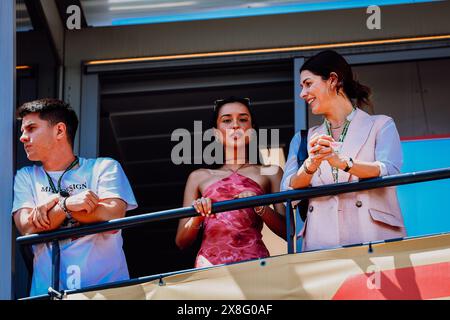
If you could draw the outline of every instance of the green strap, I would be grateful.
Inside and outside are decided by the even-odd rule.
[[[351,122],[350,120],[346,119],[343,130],[342,131],[339,138],[338,142],[343,142],[347,134],[349,126]],[[338,182],[338,178],[339,170],[337,167],[332,167],[332,171],[334,183],[336,183]],[[332,138],[331,126],[328,120],[326,118],[325,120],[325,124],[327,129],[328,135],[330,135]],[[354,108],[352,112],[356,109]],[[339,151],[336,153],[339,153],[340,149]]]

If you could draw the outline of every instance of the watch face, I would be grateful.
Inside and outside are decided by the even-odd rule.
[[[344,171],[347,172],[352,168],[353,164],[353,162],[351,158],[349,158],[349,159],[345,161],[346,165],[346,169],[345,167]]]
[[[349,167],[351,168],[353,165],[354,164],[352,158],[349,158],[348,162],[347,162]]]

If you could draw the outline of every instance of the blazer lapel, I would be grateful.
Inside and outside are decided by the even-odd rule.
[[[355,159],[360,150],[367,140],[374,123],[373,119],[370,115],[358,108],[356,111],[356,113],[349,126],[348,131],[343,143],[342,148],[340,153],[345,156],[352,157],[350,158]],[[350,178],[350,174],[341,170],[339,170],[338,182],[347,182]]]

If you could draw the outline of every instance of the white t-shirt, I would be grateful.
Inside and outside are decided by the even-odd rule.
[[[60,289],[76,289],[88,286],[129,279],[129,275],[125,256],[122,248],[123,240],[119,230],[85,236],[77,239],[69,239],[60,241],[61,258],[60,277]],[[127,202],[127,211],[137,208],[137,204],[128,180],[119,163],[111,158],[103,158],[91,159],[79,158],[79,166],[65,173],[61,182],[61,189],[68,191],[71,196],[88,189],[96,193],[100,199],[119,198]],[[20,169],[15,175],[13,213],[22,208],[33,208],[47,201],[49,197],[53,195],[48,179],[42,167],[34,165]],[[30,296],[45,294],[51,285],[51,243],[33,245],[34,259],[34,269]],[[49,172],[56,187],[59,178],[64,171]]]

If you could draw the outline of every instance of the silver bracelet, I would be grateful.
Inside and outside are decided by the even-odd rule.
[[[308,174],[309,175],[313,175],[317,170],[316,168],[316,171],[310,171],[307,166],[306,160],[305,160],[302,165],[304,172]]]
[[[70,210],[67,209],[66,203],[67,197],[60,197],[58,203],[59,207],[63,210],[65,214],[67,219],[70,220],[72,219],[72,215]]]

